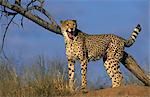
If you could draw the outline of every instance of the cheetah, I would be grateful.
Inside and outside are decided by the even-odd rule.
[[[77,29],[77,24],[76,20],[67,20],[63,21],[60,21],[61,25],[61,31],[64,37],[65,44],[66,50],[66,54],[68,62],[68,66],[69,82],[69,86],[72,90],[74,86],[73,84],[74,82],[74,75],[75,69],[74,65],[76,60],[78,60],[81,64],[81,89],[85,89],[86,91],[87,81],[86,77],[87,69],[87,65],[89,61],[93,61],[103,58],[104,66],[106,70],[106,71],[110,78],[112,82],[112,87],[117,87],[121,85],[121,82],[123,78],[122,74],[120,70],[120,66],[119,64],[121,60],[123,57],[123,55],[125,47],[130,47],[135,41],[138,34],[141,30],[141,26],[139,24],[136,26],[128,40],[113,34],[108,34],[90,35],[85,33]]]

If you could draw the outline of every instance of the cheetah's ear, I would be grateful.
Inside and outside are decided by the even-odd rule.
[[[62,20],[60,20],[61,25],[64,21]]]
[[[71,20],[74,21],[76,24],[76,20]]]

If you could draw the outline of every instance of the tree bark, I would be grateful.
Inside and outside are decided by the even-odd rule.
[[[127,53],[125,52],[124,51],[124,55],[121,61],[122,64],[131,72],[141,81],[147,86],[150,86],[150,78],[148,78],[148,77],[140,67],[133,57]]]

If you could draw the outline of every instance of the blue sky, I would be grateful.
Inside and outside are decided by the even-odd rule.
[[[133,55],[139,64],[143,67],[149,64],[149,46],[150,20],[149,21],[150,13],[149,15],[150,9],[150,4],[149,0],[69,0],[46,0],[45,7],[58,23],[58,25],[60,20],[72,19],[76,19],[80,30],[89,34],[101,34],[110,33],[115,34],[127,39],[130,35],[134,28],[137,24],[141,24],[142,30],[133,46],[125,49],[128,52]],[[7,55],[14,56],[18,58],[21,62],[27,62],[33,58],[38,55],[44,55],[50,58],[60,58],[66,60],[65,53],[65,49],[63,37],[50,32],[41,27],[27,19],[24,19],[24,28],[22,28],[12,24],[8,31],[4,49]],[[102,60],[95,62],[90,62],[88,71],[88,75],[104,76],[101,74],[106,74],[103,65]],[[1,24],[1,28],[0,39],[2,39],[3,31],[4,33],[4,28],[3,23],[7,23],[7,20],[3,18],[0,22]],[[20,21],[20,15],[15,19],[18,24]],[[96,77],[91,78],[96,80]]]

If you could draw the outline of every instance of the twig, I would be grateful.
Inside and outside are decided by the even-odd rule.
[[[9,26],[15,17],[17,15],[14,15],[9,22],[5,30],[2,41],[2,45],[0,51],[0,53],[2,53],[4,45],[6,34]]]
[[[0,10],[1,13],[5,13],[7,16],[14,15],[19,14],[14,12],[9,12],[5,10]]]
[[[28,8],[32,3],[36,2],[36,0],[31,0],[27,5],[27,10]]]
[[[23,24],[24,26],[23,21],[24,17],[22,15],[21,21],[21,25],[23,29]]]
[[[58,25],[50,14],[43,8],[37,5],[35,5],[30,7],[26,10],[32,11],[30,10],[36,10],[44,14],[52,23],[54,25],[58,26]]]
[[[6,55],[3,49],[2,51],[3,55],[6,60],[10,63],[10,61],[8,57]]]
[[[19,5],[20,7],[21,5],[21,0],[15,0],[15,4]]]
[[[43,7],[44,0],[40,1],[42,0],[30,0],[32,1],[28,3],[27,8],[27,10],[29,6],[35,2],[37,2],[41,3],[41,7]]]
[[[10,12],[6,10],[6,7],[4,7],[2,11],[4,13],[6,13],[6,16],[15,15],[19,13],[14,12]]]
[[[19,24],[13,21],[12,22],[12,23],[19,27]]]

